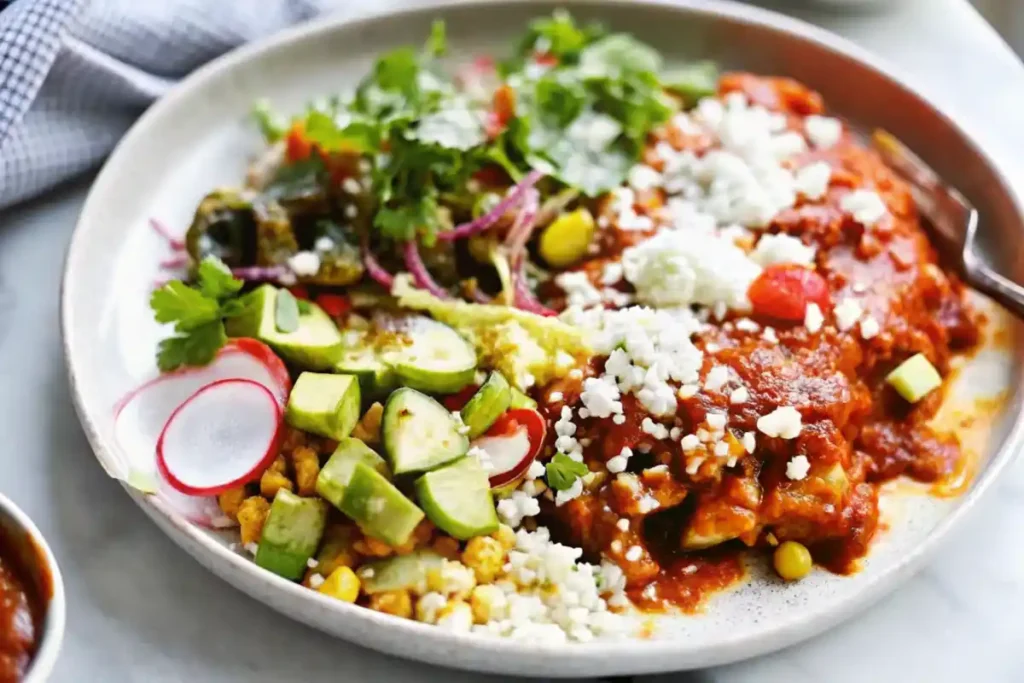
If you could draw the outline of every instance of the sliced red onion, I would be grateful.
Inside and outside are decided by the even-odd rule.
[[[394,283],[394,276],[381,266],[372,254],[365,239],[362,246],[362,259],[367,273],[371,278],[390,292]]]
[[[280,282],[287,279],[290,272],[285,266],[271,266],[267,267],[257,266],[239,267],[231,269],[232,275],[245,281],[255,281]]]
[[[159,264],[162,269],[180,269],[187,265],[189,261],[189,256],[186,254],[178,254],[163,260]]]
[[[437,238],[443,241],[450,241],[471,236],[484,231],[491,227],[508,210],[520,202],[525,192],[536,184],[544,175],[539,171],[533,170],[526,175],[521,182],[512,187],[505,197],[488,212],[471,221],[462,224],[446,232],[438,233]]]
[[[416,241],[414,239],[406,242],[403,249],[405,263],[416,285],[420,288],[428,291],[439,298],[449,298],[448,292],[434,281],[421,258]]]
[[[160,236],[167,241],[171,248],[178,251],[186,249],[186,245],[184,240],[173,236],[168,228],[162,222],[152,217],[149,221],[151,228]]]
[[[518,261],[521,254],[523,253],[536,224],[536,218],[539,207],[539,193],[531,187],[524,195],[523,203],[514,223],[506,237],[505,244],[511,262],[514,263]]]
[[[516,307],[522,310],[544,316],[551,317],[556,316],[557,312],[545,306],[538,301],[529,287],[526,280],[523,264],[523,260],[521,257],[513,268],[512,278],[513,282],[514,303]]]

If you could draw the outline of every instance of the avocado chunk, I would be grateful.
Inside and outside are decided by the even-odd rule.
[[[509,407],[511,402],[511,389],[509,383],[500,372],[492,371],[485,381],[469,400],[461,410],[460,415],[464,423],[469,429],[466,437],[473,439],[485,433]]]
[[[439,528],[460,540],[493,533],[498,529],[499,524],[487,475],[476,459],[467,457],[446,466],[423,475],[414,483],[419,501],[430,520]]]
[[[903,362],[886,377],[886,382],[890,385],[905,399],[911,403],[917,403],[942,384],[942,377],[924,354],[918,353]]]
[[[450,412],[434,399],[412,388],[404,387],[391,394],[384,408],[381,427],[383,446],[393,473],[397,475],[426,471],[452,461],[465,455],[469,448],[469,442]]]
[[[388,468],[384,459],[358,439],[350,437],[344,437],[339,440],[337,448],[320,471],[316,483],[316,492],[337,507],[340,507],[345,491],[352,476],[355,465],[361,462],[388,478]]]
[[[354,375],[358,378],[363,397],[380,397],[389,393],[396,387],[397,379],[392,368],[381,360],[378,355],[372,348],[357,345],[346,348],[334,368],[335,372]]]
[[[274,499],[262,533],[255,559],[257,565],[289,580],[297,580],[303,577],[308,560],[314,555],[325,529],[327,507],[320,499],[300,497],[284,489],[279,489]]]
[[[340,439],[349,435],[359,418],[361,400],[359,383],[354,376],[303,372],[296,381],[289,396],[285,414],[286,422],[292,427],[332,439]]]
[[[227,321],[227,331],[230,336],[255,338],[269,345],[285,359],[304,369],[317,370],[332,370],[343,351],[343,343],[341,335],[332,319],[316,304],[309,303],[300,314],[298,328],[291,332],[283,332],[278,329],[276,317],[278,289],[266,283],[248,294],[245,299],[246,313]]]
[[[407,542],[416,527],[424,518],[424,513],[380,472],[363,462],[356,462],[338,508],[361,526],[364,532],[393,546],[401,545]]]
[[[427,550],[418,550],[406,555],[392,557],[366,564],[359,571],[363,591],[368,594],[399,590],[409,590],[418,595],[428,592],[432,573],[439,573],[444,563],[444,558],[435,552]]]

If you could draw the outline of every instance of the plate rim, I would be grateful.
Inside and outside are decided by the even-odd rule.
[[[175,514],[164,503],[120,483],[145,513],[184,550],[222,579],[291,618],[318,627],[308,613],[332,609],[339,619],[361,622],[365,629],[350,629],[345,639],[390,654],[463,669],[540,676],[575,676],[585,671],[606,675],[659,673],[728,663],[775,651],[819,634],[872,605],[920,569],[948,535],[972,511],[1017,454],[1024,435],[1024,420],[1019,415],[1007,432],[1003,446],[994,452],[967,492],[958,497],[958,505],[943,516],[922,542],[857,591],[837,600],[833,608],[758,634],[721,639],[699,651],[681,648],[678,639],[627,639],[579,643],[559,648],[448,632],[430,625],[394,617],[333,600],[266,572],[217,542],[208,533]],[[321,35],[381,22],[416,19],[446,10],[484,11],[488,5],[531,5],[533,0],[429,0],[412,6],[370,9],[353,14],[328,13],[236,48],[212,60],[183,79],[146,110],[118,142],[92,184],[67,247],[60,290],[60,323],[63,354],[73,405],[93,453],[103,468],[109,472],[110,452],[87,407],[76,376],[76,333],[71,323],[72,293],[83,244],[89,239],[90,219],[108,185],[115,181],[122,158],[148,137],[152,120],[206,82],[260,55]],[[893,81],[926,104],[957,131],[977,155],[987,160],[1008,190],[1018,216],[1022,215],[1020,195],[1007,179],[998,160],[987,154],[970,128],[915,87],[898,69],[848,40],[812,24],[765,9],[722,0],[564,0],[565,7],[582,4],[659,9],[682,16],[694,12],[777,29],[854,60]],[[421,643],[414,656],[399,644],[404,635]],[[453,648],[469,648],[477,654],[464,660],[449,656]],[[530,665],[516,671],[505,664],[517,658]],[[374,639],[381,631],[399,635],[396,639]]]

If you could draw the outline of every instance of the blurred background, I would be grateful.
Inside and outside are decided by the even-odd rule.
[[[1020,54],[1024,54],[1024,0],[972,0],[982,13],[1014,48]]]

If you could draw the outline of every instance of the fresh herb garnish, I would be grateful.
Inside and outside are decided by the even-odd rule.
[[[275,326],[278,331],[282,333],[290,333],[296,331],[299,326],[299,319],[300,311],[296,298],[287,289],[281,289],[277,295],[275,305]]]
[[[278,113],[274,112],[267,100],[261,99],[256,102],[253,107],[252,114],[260,131],[268,143],[274,143],[283,137],[287,131],[288,123],[286,119]]]
[[[558,491],[564,491],[571,488],[579,477],[585,476],[589,471],[584,463],[575,461],[562,453],[557,453],[546,465],[547,484]]]
[[[245,305],[237,298],[244,282],[233,277],[223,262],[213,257],[208,257],[200,263],[196,273],[196,285],[190,286],[178,280],[169,282],[151,294],[150,304],[157,322],[174,324],[176,335],[161,341],[158,348],[157,363],[160,370],[166,372],[185,366],[201,366],[209,363],[227,340],[223,320],[242,314]]]

